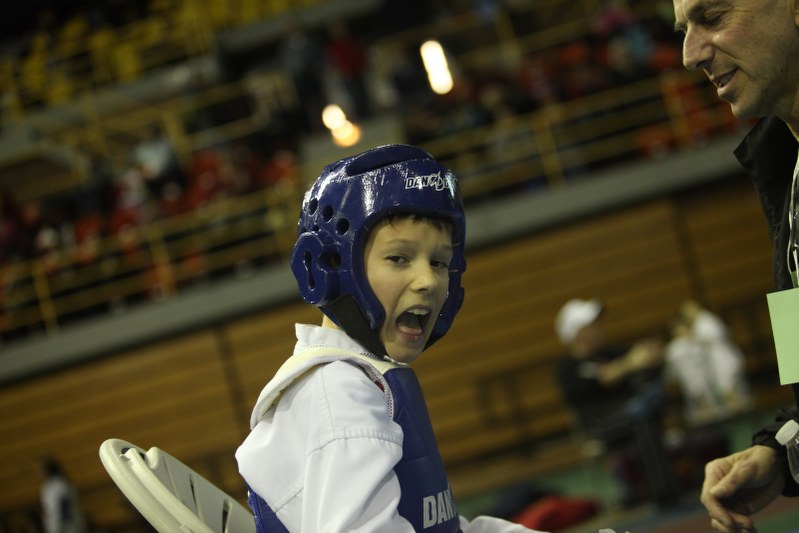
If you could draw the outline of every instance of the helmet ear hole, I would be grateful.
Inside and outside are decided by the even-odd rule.
[[[333,217],[334,211],[333,207],[329,205],[326,205],[322,210],[322,217],[325,222],[329,222]]]
[[[314,198],[309,201],[307,209],[309,215],[313,215],[316,211],[318,207],[318,199]]]
[[[303,261],[305,268],[306,272],[308,273],[307,282],[308,287],[312,290],[315,288],[315,281],[313,276],[311,267],[312,265],[312,256],[310,252],[306,251],[303,255]]]
[[[345,218],[341,218],[336,225],[336,232],[340,235],[345,235],[349,231],[350,225],[349,220]]]

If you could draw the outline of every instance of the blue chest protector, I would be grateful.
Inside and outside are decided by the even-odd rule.
[[[388,370],[384,375],[394,397],[394,420],[403,429],[403,451],[401,460],[393,467],[401,487],[401,495],[398,510],[399,514],[413,525],[415,531],[428,533],[458,533],[459,529],[459,516],[451,492],[442,460],[439,453],[421,388],[413,370],[404,367]],[[250,490],[249,503],[255,515],[256,526],[258,533],[289,532],[262,498]]]

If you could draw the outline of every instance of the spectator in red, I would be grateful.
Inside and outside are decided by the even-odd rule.
[[[299,174],[296,152],[288,148],[278,148],[272,155],[266,163],[262,166],[259,176],[259,181],[262,186],[267,187],[283,187],[290,188],[299,181]]]

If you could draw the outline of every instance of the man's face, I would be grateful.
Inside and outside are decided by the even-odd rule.
[[[730,104],[734,115],[739,118],[761,117],[771,114],[786,117],[792,114],[799,84],[799,69],[796,65],[799,52],[799,30],[795,2],[791,0],[674,0],[675,28],[685,34],[683,49],[683,64],[690,70],[702,69],[716,87],[718,96]]]
[[[420,355],[428,340],[446,297],[449,281],[449,267],[452,257],[451,233],[447,228],[435,225],[427,221],[402,218],[389,222],[383,222],[371,231],[365,250],[365,265],[367,279],[372,290],[384,308],[386,317],[379,331],[380,338],[389,356],[395,360],[408,364]]]

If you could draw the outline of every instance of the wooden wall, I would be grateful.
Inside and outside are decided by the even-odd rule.
[[[771,289],[771,251],[762,214],[750,184],[742,177],[702,189],[635,205],[469,253],[465,304],[449,335],[432,348],[415,365],[428,398],[429,407],[456,495],[482,490],[518,477],[539,475],[577,459],[563,447],[546,444],[569,435],[571,414],[561,399],[550,369],[562,351],[553,331],[553,319],[560,305],[569,297],[600,297],[607,303],[609,335],[618,342],[661,331],[684,298],[698,298],[725,318],[747,353],[750,375],[768,405],[788,400],[784,390],[775,386],[776,374],[764,294]],[[196,468],[227,491],[243,499],[245,492],[236,472],[233,452],[247,431],[249,412],[260,390],[293,347],[293,322],[319,322],[318,312],[299,302],[5,387],[0,392],[0,518],[0,531],[22,531],[26,513],[38,513],[39,457],[50,453],[60,459],[80,489],[91,518],[109,531],[146,531],[101,467],[96,450],[105,438],[120,437],[144,447],[158,445]],[[516,457],[512,463],[500,463],[508,456]]]

